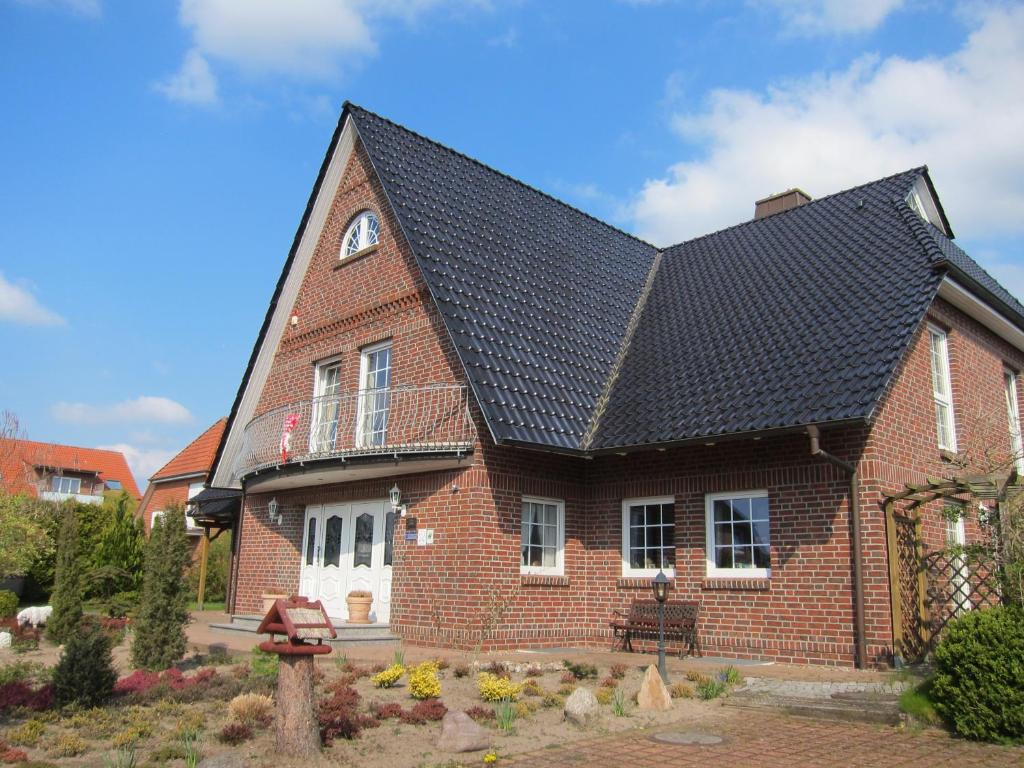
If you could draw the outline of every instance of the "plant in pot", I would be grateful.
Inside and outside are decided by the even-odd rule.
[[[348,609],[348,623],[355,624],[370,624],[369,614],[373,599],[372,592],[363,590],[355,590],[348,593],[346,601]]]

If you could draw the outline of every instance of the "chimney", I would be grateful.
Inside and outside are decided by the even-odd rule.
[[[755,202],[755,220],[792,209],[811,201],[812,197],[799,188],[793,188],[784,192],[773,194]]]

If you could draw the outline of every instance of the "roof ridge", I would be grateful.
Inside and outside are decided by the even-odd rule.
[[[898,172],[814,199],[804,204],[757,219],[753,219],[741,222],[688,239],[667,247],[658,249],[663,252],[669,251],[740,228],[757,224],[763,221],[776,218],[826,201],[839,196],[851,193],[864,188],[889,181],[908,174],[927,172],[927,164]]]
[[[179,457],[202,439],[222,422],[226,422],[227,417],[221,417],[202,432],[188,444],[175,454],[150,477],[149,480],[159,477],[160,473],[165,469]],[[213,465],[206,470],[207,474]]]
[[[655,255],[643,287],[632,312],[615,359],[610,369],[601,394],[595,404],[590,423],[580,442],[580,449],[589,450],[600,427],[600,423],[620,374],[653,287],[655,279],[662,261],[662,252],[658,251]]]
[[[605,221],[593,215],[542,190],[467,154],[451,147],[379,114],[347,100],[342,107],[359,110],[459,157],[463,158],[488,171],[507,179],[528,190],[538,194],[567,209],[583,216],[611,230],[660,252],[664,250],[638,236]]]
[[[923,219],[911,209],[905,200],[897,198],[892,200],[893,205],[908,228],[920,245],[931,263],[936,264],[946,258],[939,244],[928,230]]]
[[[108,453],[124,456],[124,452],[111,448],[101,448],[42,441],[22,438],[3,438],[17,443],[56,447],[95,452]]]

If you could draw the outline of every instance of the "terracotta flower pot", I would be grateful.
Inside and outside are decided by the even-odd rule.
[[[371,594],[367,593],[359,593],[353,592],[348,595],[346,599],[348,610],[348,616],[347,623],[356,624],[370,624],[369,614],[373,599]]]

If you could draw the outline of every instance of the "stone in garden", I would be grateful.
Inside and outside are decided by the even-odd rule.
[[[588,688],[578,687],[569,697],[564,706],[564,718],[579,726],[584,726],[596,719],[599,712],[599,704],[593,693]]]
[[[448,711],[442,721],[442,732],[436,747],[441,751],[451,753],[467,752],[487,749],[491,743],[491,736],[489,732],[473,720],[469,715],[461,711]]]
[[[652,664],[646,670],[637,699],[639,709],[651,711],[666,711],[672,708],[672,700],[669,692],[661,678],[656,666]]]
[[[11,646],[12,642],[12,637],[11,632],[0,632],[0,648],[6,648]]]
[[[206,758],[199,763],[198,768],[247,768],[250,764],[250,760],[234,752],[228,752]]]

